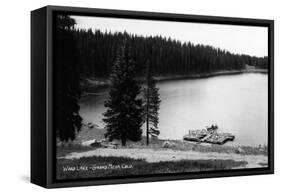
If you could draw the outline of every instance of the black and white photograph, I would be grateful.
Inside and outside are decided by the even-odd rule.
[[[177,21],[105,17],[73,14],[57,13],[54,18],[54,52],[53,57],[54,67],[54,119],[56,179],[61,180],[158,175],[170,175],[175,173],[214,172],[230,171],[240,169],[260,169],[269,167],[269,75],[269,27],[263,26]]]

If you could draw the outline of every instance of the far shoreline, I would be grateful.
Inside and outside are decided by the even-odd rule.
[[[188,75],[182,75],[176,76],[178,75],[164,76],[156,76],[154,77],[157,82],[167,81],[176,80],[181,80],[188,79],[186,80],[193,79],[197,79],[214,77],[219,76],[228,75],[232,75],[248,73],[252,73],[267,74],[269,70],[265,69],[253,69],[249,70],[245,69],[246,70],[234,70],[220,71],[209,73],[203,73]]]
[[[235,75],[240,74],[251,73],[268,74],[268,69],[245,69],[243,70],[234,70],[218,71],[210,73],[201,73],[186,75],[172,75],[158,76],[154,76],[154,79],[158,82],[170,81],[175,80],[187,80],[198,79],[209,78],[218,76],[229,75]],[[90,90],[96,89],[100,89],[105,88],[110,86],[110,83],[109,78],[86,78],[81,84],[82,88],[86,91],[86,95],[91,95],[93,91]],[[137,78],[138,81],[143,82],[143,78]],[[97,94],[96,92],[93,94]]]

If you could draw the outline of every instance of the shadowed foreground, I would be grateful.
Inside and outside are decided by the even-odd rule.
[[[151,162],[153,163],[148,162],[143,159],[135,159],[124,157],[109,157],[94,156],[90,157],[84,157],[77,159],[57,159],[57,178],[60,179],[91,178],[98,177],[119,176],[142,175],[156,174],[171,173],[178,173],[200,171],[223,170],[244,166],[248,163],[243,161],[225,160],[189,160],[171,161]]]

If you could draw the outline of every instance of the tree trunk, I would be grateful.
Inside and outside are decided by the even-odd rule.
[[[148,94],[149,90],[147,87],[147,100],[146,113],[147,111],[146,116],[146,125],[147,123],[146,129],[147,127],[146,132],[146,142],[148,147],[149,143],[149,92]]]
[[[122,146],[126,146],[126,139],[127,138],[123,137],[122,136],[121,141]]]

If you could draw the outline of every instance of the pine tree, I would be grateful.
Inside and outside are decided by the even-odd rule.
[[[80,84],[80,73],[79,68],[77,65],[77,51],[73,28],[74,30],[75,20],[66,15],[58,15],[56,19],[56,24],[55,39],[56,45],[54,59],[55,64],[54,69],[55,74],[54,97],[54,101],[56,109],[55,114],[55,122],[56,134],[58,138],[62,141],[74,140],[75,138],[76,132],[80,130],[82,125],[82,119],[78,112],[80,108],[78,102],[81,93]]]
[[[144,105],[144,113],[146,120],[146,137],[147,145],[149,145],[149,134],[152,133],[156,135],[159,135],[158,127],[159,119],[159,110],[161,101],[160,98],[159,92],[159,88],[156,87],[156,80],[153,78],[151,70],[151,66],[149,61],[147,61],[146,66],[146,86],[144,89],[145,104]],[[148,128],[151,123],[152,127]]]
[[[131,58],[129,48],[128,42],[125,40],[122,46],[118,51],[115,63],[113,67],[113,71],[110,77],[111,83],[111,88],[109,94],[109,98],[104,104],[107,109],[104,114],[105,118],[103,120],[106,124],[106,131],[105,137],[108,137],[111,142],[114,138],[115,139],[121,140],[122,145],[125,146],[127,140],[137,141],[141,140],[141,136],[142,132],[141,127],[143,123],[142,115],[143,113],[142,103],[142,99],[138,97],[141,91],[141,88],[135,78],[135,66]]]

